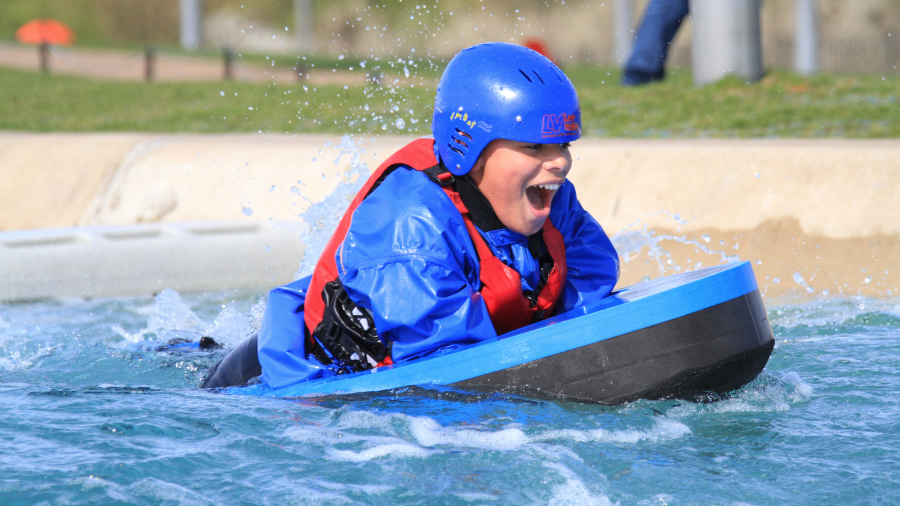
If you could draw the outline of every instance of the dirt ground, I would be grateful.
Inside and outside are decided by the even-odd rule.
[[[72,48],[52,46],[48,64],[50,74],[71,75],[105,80],[126,81],[145,81],[146,61],[144,51],[127,51]],[[233,68],[233,78],[238,81],[253,82],[305,80],[316,85],[331,84],[350,85],[363,84],[367,78],[365,72],[345,71],[307,70],[304,77],[297,72],[236,61]],[[154,59],[153,80],[159,82],[217,81],[223,80],[225,75],[224,58],[218,59],[167,54],[156,54]],[[39,47],[33,45],[0,44],[0,66],[35,72],[40,71]]]

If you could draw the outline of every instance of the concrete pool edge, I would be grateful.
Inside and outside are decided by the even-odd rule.
[[[647,249],[628,255],[622,273],[625,285],[673,271],[673,266],[690,267],[714,265],[730,255],[763,263],[755,264],[761,291],[768,297],[808,291],[883,296],[897,294],[900,278],[891,261],[900,251],[900,140],[794,139],[711,140],[707,139],[583,139],[573,144],[573,169],[570,176],[586,209],[594,215],[611,236],[624,230],[660,247],[664,254]],[[342,183],[354,179],[352,159],[371,168],[412,137],[355,136],[352,150],[339,148],[340,135],[79,133],[34,133],[0,132],[0,230],[220,221],[248,223],[295,222],[310,205],[321,201]],[[246,265],[239,261],[233,268],[244,269]]]

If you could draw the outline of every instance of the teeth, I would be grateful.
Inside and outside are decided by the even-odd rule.
[[[535,186],[553,191],[557,190],[560,188],[561,184],[538,184],[540,185],[535,185]]]

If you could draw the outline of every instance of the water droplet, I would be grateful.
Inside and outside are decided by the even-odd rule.
[[[253,212],[252,208],[245,206],[242,205],[242,213],[246,216],[250,216],[254,213]]]
[[[276,188],[276,186],[274,185],[272,185],[269,191],[270,191],[270,193],[274,192],[274,191]]]
[[[871,278],[870,277],[866,277],[863,282],[866,284],[869,284],[871,282]]]
[[[711,240],[709,235],[705,234],[704,234],[701,236],[703,240],[707,243],[711,242],[709,241]]]
[[[760,175],[757,171],[757,173],[755,173],[755,177],[758,178],[760,177]]]
[[[801,274],[797,272],[796,271],[793,275],[793,280],[798,284],[802,286],[806,285],[805,284],[805,281]]]
[[[777,278],[773,278],[772,280],[774,284],[778,284],[780,283],[780,279],[776,277]]]
[[[822,295],[827,296],[828,296],[830,292],[829,291],[828,289],[824,289],[822,292]]]
[[[300,194],[299,190],[296,186],[292,186],[290,190],[292,194],[297,195],[299,196]]]
[[[517,122],[521,122],[522,121],[522,117],[521,116],[517,116],[516,119]]]
[[[407,67],[404,67],[404,73],[405,77],[409,78],[410,73]]]
[[[403,130],[405,127],[405,122],[402,118],[398,118],[395,122],[395,125],[397,129]]]
[[[266,246],[265,250],[266,252],[270,252],[271,251],[271,247],[270,246]]]
[[[251,111],[255,109],[251,106],[247,108],[249,109],[247,110],[251,110]]]
[[[224,91],[220,91],[220,96],[224,96],[225,94],[225,92]]]
[[[342,54],[338,56],[338,60],[342,60],[346,57]]]

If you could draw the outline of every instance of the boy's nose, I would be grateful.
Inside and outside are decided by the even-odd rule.
[[[566,149],[555,145],[549,150],[550,153],[545,160],[545,170],[553,171],[557,171],[565,173],[569,170],[571,162]]]

